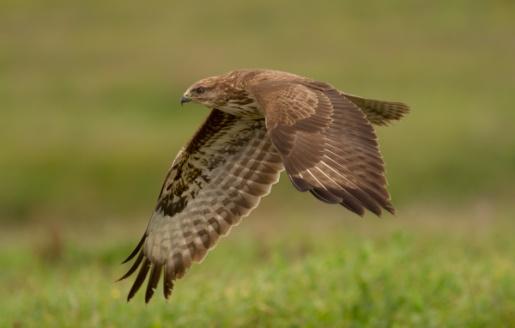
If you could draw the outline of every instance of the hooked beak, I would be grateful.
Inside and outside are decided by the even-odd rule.
[[[191,102],[191,98],[188,97],[184,95],[182,97],[181,95],[180,102],[181,106],[185,103]]]

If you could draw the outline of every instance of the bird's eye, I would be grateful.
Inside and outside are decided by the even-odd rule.
[[[206,90],[206,88],[204,87],[200,87],[202,86],[198,87],[194,89],[193,88],[194,93],[199,94],[203,94]]]

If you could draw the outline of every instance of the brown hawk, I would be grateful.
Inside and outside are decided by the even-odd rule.
[[[181,103],[193,101],[204,105],[211,109],[210,115],[192,139],[178,154],[167,175],[158,198],[157,205],[142,239],[124,263],[136,257],[134,263],[121,279],[126,278],[140,268],[128,296],[129,301],[150,274],[144,301],[149,302],[162,274],[165,299],[170,296],[175,280],[183,276],[193,262],[202,260],[218,239],[256,207],[262,197],[268,194],[284,169],[293,185],[300,191],[308,191],[323,202],[340,205],[362,216],[366,209],[379,216],[383,209],[394,212],[387,189],[383,163],[372,124],[383,125],[399,119],[410,110],[404,103],[367,99],[347,94],[326,83],[284,72],[269,70],[236,70],[223,75],[206,78],[194,83],[182,96]]]

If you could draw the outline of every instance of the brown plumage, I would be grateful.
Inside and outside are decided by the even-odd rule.
[[[162,187],[154,214],[141,241],[124,263],[136,257],[134,263],[121,280],[139,270],[127,300],[131,300],[149,274],[145,297],[146,303],[150,300],[162,275],[164,298],[170,297],[176,279],[181,278],[194,261],[200,261],[215,244],[218,238],[228,233],[229,229],[252,211],[278,180],[281,171],[285,169],[293,185],[300,191],[308,191],[323,202],[338,204],[361,216],[368,210],[379,216],[383,210],[394,212],[386,186],[383,163],[372,124],[385,125],[404,116],[410,110],[405,104],[367,99],[343,93],[328,84],[284,72],[269,70],[238,70],[222,75],[203,79],[192,85],[181,98],[181,103],[193,101],[211,108],[211,114],[193,138],[175,159]]]

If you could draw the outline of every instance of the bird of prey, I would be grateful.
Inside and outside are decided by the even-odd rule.
[[[133,265],[120,280],[128,277],[139,269],[127,299],[131,300],[149,274],[145,298],[146,303],[150,300],[162,275],[164,298],[170,297],[176,279],[181,278],[192,263],[200,261],[215,244],[219,237],[228,233],[231,227],[252,211],[278,180],[281,172],[285,170],[292,184],[301,192],[307,191],[323,202],[340,205],[361,216],[368,210],[379,216],[383,210],[394,212],[387,189],[383,161],[378,148],[377,138],[372,125],[385,125],[404,116],[410,110],[404,103],[367,99],[345,93],[326,83],[285,72],[264,69],[254,70],[243,69],[200,80],[188,88],[181,98],[180,103],[195,102],[212,109],[207,119],[191,140],[179,153],[173,162],[162,186],[154,213],[140,242],[124,263],[135,258]]]

